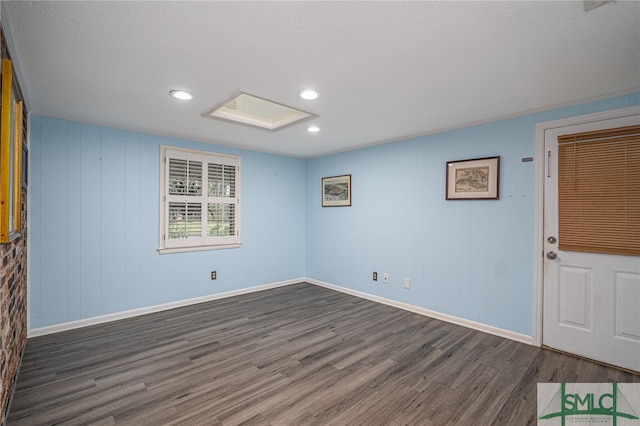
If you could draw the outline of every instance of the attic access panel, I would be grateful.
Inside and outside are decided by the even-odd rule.
[[[299,121],[313,115],[310,113],[245,93],[241,93],[222,105],[206,113],[205,116],[211,118],[216,118],[259,127],[271,130],[275,130],[283,126]]]

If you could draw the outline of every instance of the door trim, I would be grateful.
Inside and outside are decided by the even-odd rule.
[[[571,117],[545,122],[535,123],[535,156],[536,160],[535,175],[535,213],[534,236],[534,292],[533,296],[534,308],[533,346],[542,346],[543,321],[542,314],[543,310],[544,264],[543,258],[544,220],[544,192],[545,170],[546,163],[544,154],[545,130],[600,121],[640,114],[640,104],[630,107]]]

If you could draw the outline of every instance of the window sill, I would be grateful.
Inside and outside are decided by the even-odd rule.
[[[242,245],[242,243],[237,243],[231,244],[209,246],[182,247],[170,248],[158,248],[157,250],[159,254],[183,253],[190,252],[203,251],[216,250],[227,249],[240,248]]]

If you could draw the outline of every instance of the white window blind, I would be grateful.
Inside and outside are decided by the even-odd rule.
[[[241,244],[240,233],[240,157],[162,146],[161,151],[161,202],[160,245],[159,249],[160,253],[237,247]]]

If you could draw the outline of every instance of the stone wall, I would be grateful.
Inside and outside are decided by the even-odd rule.
[[[7,244],[0,244],[0,383],[0,424],[4,424],[13,392],[27,338],[27,276],[26,223],[26,190],[23,189],[22,216],[22,235]]]
[[[22,190],[20,235],[5,244],[0,243],[0,425],[4,425],[9,408],[27,339],[27,193],[27,189],[23,186]],[[2,58],[10,58],[1,23],[0,26],[0,53]],[[17,101],[23,99],[18,82],[14,75],[13,84]],[[25,142],[27,135],[27,111],[23,110],[24,117],[22,130]],[[28,167],[24,158],[24,167]]]

